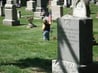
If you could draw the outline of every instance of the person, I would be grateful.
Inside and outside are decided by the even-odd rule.
[[[49,37],[50,31],[50,26],[49,22],[48,17],[44,17],[43,20],[42,28],[43,32],[43,40],[49,40],[51,38]]]

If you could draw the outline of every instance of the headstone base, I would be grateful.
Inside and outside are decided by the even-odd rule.
[[[63,60],[60,61],[52,60],[52,73],[79,73],[78,68],[78,67],[75,63],[66,61],[61,61]]]
[[[16,20],[18,21],[12,20],[4,19],[3,22],[4,25],[8,25],[13,26],[20,25],[20,21]]]

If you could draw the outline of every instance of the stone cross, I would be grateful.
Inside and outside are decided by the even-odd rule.
[[[73,16],[80,17],[90,17],[90,11],[89,4],[89,0],[77,0],[73,8]]]

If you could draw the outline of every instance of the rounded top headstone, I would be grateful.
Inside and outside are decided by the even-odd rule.
[[[77,1],[73,9],[73,16],[84,18],[88,17],[90,14],[87,12],[89,12],[88,7],[89,9],[88,5],[89,6],[87,2],[88,1],[82,0],[77,0]]]

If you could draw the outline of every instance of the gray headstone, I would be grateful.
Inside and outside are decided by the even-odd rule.
[[[7,0],[7,4],[5,6],[5,17],[3,21],[3,24],[7,25],[11,25],[11,26],[15,25],[19,25],[20,23],[20,22],[17,17],[17,11],[16,7],[13,3],[13,0]]]
[[[84,67],[88,66],[87,65],[92,63],[92,29],[93,25],[92,24],[92,19],[90,18],[80,18],[67,15],[63,16],[63,17],[58,19],[57,21],[58,25],[58,57],[57,61],[53,60],[52,66],[52,70],[53,72],[51,73],[80,73],[83,71],[81,70],[85,68]]]
[[[51,6],[52,16],[52,20],[55,20],[63,15],[63,8],[60,6]]]

